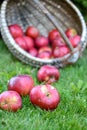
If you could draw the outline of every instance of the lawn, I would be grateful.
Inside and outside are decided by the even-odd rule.
[[[66,67],[60,70],[61,75],[59,81],[56,82],[52,85],[57,88],[60,94],[61,100],[59,106],[53,111],[46,111],[39,109],[41,108],[36,107],[31,104],[28,96],[26,97],[22,97],[23,104],[22,109],[16,112],[17,113],[12,112],[8,112],[6,111],[0,110],[0,130],[86,130],[87,128],[87,48],[86,48],[81,58],[74,64]],[[2,39],[0,39],[0,93],[6,90],[7,90],[7,85],[10,78],[16,75],[21,74],[27,74],[32,76],[36,85],[40,84],[36,77],[38,69],[29,65],[27,65],[23,63],[14,57],[10,52],[4,43]]]
[[[53,84],[58,90],[60,94],[61,98],[61,101],[57,109],[51,112],[49,111],[44,111],[32,105],[29,100],[29,97],[23,97],[23,104],[22,109],[16,112],[16,113],[0,110],[0,129],[3,130],[86,130],[87,128],[87,48],[84,52],[82,57],[73,65],[68,66],[60,70],[61,75],[60,80]],[[7,84],[9,79],[13,76],[20,74],[27,74],[31,75],[34,79],[36,85],[40,84],[37,79],[36,76],[38,69],[31,66],[25,64],[21,62],[12,55],[7,48],[2,40],[0,40],[0,93],[7,89]]]

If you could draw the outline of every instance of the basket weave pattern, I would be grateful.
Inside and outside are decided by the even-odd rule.
[[[34,4],[34,1],[26,0],[4,0],[4,1],[1,7],[1,19],[0,23],[1,25],[1,32],[3,39],[5,42],[5,43],[14,56],[21,60],[23,62],[27,64],[30,64],[34,66],[41,66],[45,64],[49,64],[53,65],[57,67],[62,67],[68,64],[75,63],[78,59],[81,53],[82,53],[86,46],[87,35],[86,34],[86,25],[83,17],[80,12],[74,4],[68,0],[53,0],[55,1],[49,0],[40,0],[40,1],[49,11],[56,19],[59,23],[61,27],[64,31],[68,28],[71,27],[76,29],[79,35],[81,35],[81,40],[78,47],[74,49],[73,53],[68,54],[62,58],[57,58],[48,60],[44,60],[34,57],[30,55],[17,45],[14,40],[9,31],[8,26],[9,25],[14,24],[16,23],[20,25],[24,31],[25,31],[27,27],[33,25],[37,27],[40,31],[41,34],[47,36],[48,32],[56,27],[53,25],[41,10],[37,4]]]

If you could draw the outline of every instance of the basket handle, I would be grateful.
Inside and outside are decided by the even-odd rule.
[[[34,1],[45,15],[46,15],[53,24],[59,31],[66,43],[69,47],[72,52],[73,52],[74,49],[72,45],[67,37],[64,32],[61,28],[59,23],[57,21],[54,16],[50,14],[51,13],[47,10],[46,6],[45,8],[43,4],[40,4],[42,3],[38,0],[34,0]]]

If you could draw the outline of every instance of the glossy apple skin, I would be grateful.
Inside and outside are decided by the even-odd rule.
[[[64,56],[69,53],[70,53],[70,49],[66,46],[62,46],[64,47],[57,47],[53,49],[53,57],[56,58],[60,58]]]
[[[12,90],[18,92],[21,96],[25,96],[29,94],[31,90],[34,86],[34,82],[32,77],[28,75],[17,75],[19,76],[15,76],[10,79],[8,83],[8,87],[7,85],[8,90]]]
[[[40,32],[39,31],[36,27],[32,26],[29,26],[26,31],[26,35],[33,38],[34,39],[35,39],[39,36]]]
[[[68,28],[65,32],[66,36],[69,38],[70,38],[77,35],[77,33],[76,29],[72,28]]]
[[[15,42],[24,50],[27,51],[27,45],[24,38],[23,37],[22,35],[21,37],[19,37],[15,38]]]
[[[8,27],[10,32],[14,39],[15,38],[20,37],[24,35],[23,31],[20,25],[16,24],[12,24],[14,25],[9,25]]]
[[[30,95],[30,100],[32,104],[37,106],[41,108],[41,109],[48,110],[52,110],[56,109],[60,101],[60,97],[59,93],[56,88],[53,87],[53,86],[46,84],[48,85],[40,85],[36,86],[31,90]]]
[[[37,77],[39,81],[44,82],[44,81],[49,84],[50,84],[57,81],[60,77],[60,73],[58,69],[55,67],[51,65],[45,65],[43,66],[38,70]]]
[[[54,29],[50,31],[48,35],[49,40],[52,42],[57,38],[61,36],[58,30],[56,29]]]
[[[15,91],[5,91],[1,93],[0,96],[0,108],[4,110],[10,111],[14,111],[15,112],[20,109],[22,108],[22,100],[20,95]]]
[[[46,46],[50,45],[49,44],[49,41],[47,37],[43,36],[38,36],[40,37],[36,38],[35,43],[36,47],[39,48]]]
[[[75,36],[71,38],[70,37],[70,41],[72,45],[74,48],[77,47],[81,39],[81,36],[77,35]]]

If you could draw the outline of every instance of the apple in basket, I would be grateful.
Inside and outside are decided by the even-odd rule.
[[[22,100],[20,95],[15,91],[5,91],[1,93],[0,96],[0,109],[7,110],[8,111],[12,111],[16,112],[17,110],[21,109],[22,105]]]
[[[20,37],[24,35],[23,31],[20,25],[16,24],[13,24],[8,26],[10,32],[14,39],[15,38]]]
[[[36,38],[35,41],[35,46],[38,48],[45,47],[43,46],[48,46],[49,45],[49,41],[47,37],[43,36],[40,36]]]
[[[40,85],[36,86],[31,90],[30,95],[30,100],[32,104],[41,108],[41,109],[48,110],[52,110],[56,109],[60,101],[60,97],[59,93],[57,89],[50,85],[46,84],[47,85]]]
[[[54,58],[59,58],[64,56],[69,53],[70,53],[70,51],[69,47],[65,46],[61,47],[56,47],[53,49],[53,53],[52,54]]]
[[[51,65],[45,65],[43,66],[38,70],[37,77],[39,81],[49,83],[50,84],[56,81],[60,78],[60,74],[59,70],[55,67]]]
[[[37,57],[38,53],[38,50],[34,47],[32,48],[28,51],[29,54],[35,57]]]
[[[61,37],[61,36],[58,30],[57,29],[53,29],[49,32],[48,37],[51,42],[53,42],[57,37]]]
[[[69,38],[70,38],[77,35],[77,33],[76,29],[72,28],[68,28],[65,32],[66,36]]]
[[[32,26],[28,26],[25,33],[26,35],[35,39],[39,36],[40,32],[39,31],[36,27]]]
[[[7,86],[8,90],[12,90],[18,92],[21,96],[25,96],[29,94],[31,90],[34,86],[34,82],[32,77],[28,75],[18,75],[13,77],[9,80],[9,81]]]
[[[74,36],[70,38],[69,39],[71,43],[74,48],[77,47],[81,39],[81,36],[77,35],[75,36]]]
[[[67,45],[63,39],[62,37],[57,37],[52,43],[52,48],[58,47],[62,47]]]

